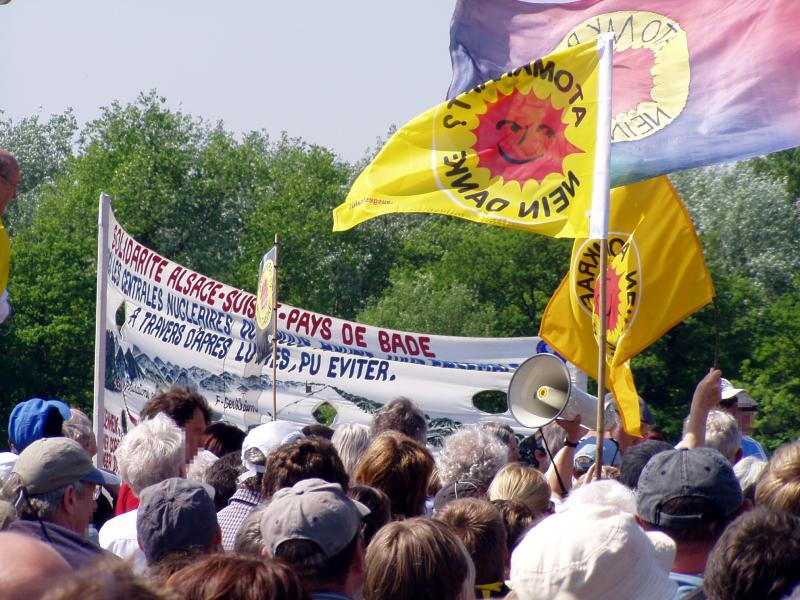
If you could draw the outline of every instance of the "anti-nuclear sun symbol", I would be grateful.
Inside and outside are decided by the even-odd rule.
[[[608,267],[606,273],[606,330],[611,331],[615,330],[620,316],[620,288],[621,276],[617,274],[612,267]],[[599,277],[595,283],[594,294],[594,313],[600,315],[600,292]]]
[[[497,101],[487,103],[487,112],[479,117],[479,125],[473,131],[477,139],[473,146],[478,158],[478,166],[489,169],[492,177],[501,176],[505,182],[516,181],[522,186],[529,180],[540,182],[551,173],[562,173],[562,161],[568,154],[583,152],[568,141],[565,136],[566,125],[561,121],[561,111],[554,108],[548,99],[539,99],[531,89],[527,94],[515,89],[508,97],[501,94]]]

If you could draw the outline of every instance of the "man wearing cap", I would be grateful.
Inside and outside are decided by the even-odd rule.
[[[163,581],[174,572],[194,561],[200,556],[212,552],[220,544],[221,534],[217,521],[216,508],[204,485],[200,483],[179,478],[170,478],[146,488],[140,494],[140,505],[137,511],[136,527],[139,543],[144,553],[150,573]]]
[[[44,438],[31,443],[20,455],[3,489],[4,496],[14,501],[20,519],[10,525],[9,530],[33,537],[49,545],[61,555],[73,569],[77,569],[105,555],[101,548],[85,537],[95,506],[95,498],[100,485],[117,485],[120,481],[116,476],[95,468],[80,444],[65,438]]]
[[[671,537],[677,546],[670,578],[678,583],[681,596],[701,585],[708,556],[727,525],[743,511],[750,508],[749,502],[745,502],[739,483],[728,460],[713,448],[702,448],[672,450],[659,453],[652,457],[643,470],[638,482],[637,501],[637,519],[645,530],[661,531]]]
[[[742,458],[749,456],[754,456],[766,462],[767,457],[763,448],[756,440],[749,436],[752,428],[752,421],[758,404],[744,388],[735,388],[728,379],[721,378],[720,382],[721,392],[721,399],[719,403],[719,408],[731,414],[736,418],[741,437]]]
[[[300,481],[291,487],[281,489],[273,495],[262,516],[261,527],[265,555],[283,559],[292,566],[304,582],[315,600],[352,600],[363,586],[364,576],[364,551],[362,531],[362,518],[370,513],[368,508],[346,495],[339,484],[313,478]]]
[[[239,485],[228,506],[219,511],[218,518],[222,533],[222,546],[226,552],[232,552],[236,535],[247,516],[262,500],[261,488],[267,455],[274,449],[281,445],[305,437],[301,431],[302,425],[286,421],[272,421],[255,427],[249,431],[243,442],[241,453],[241,459],[246,471],[239,478]]]
[[[8,444],[11,451],[0,453],[0,481],[4,481],[11,471],[18,456],[29,444],[38,439],[49,437],[58,437],[62,435],[62,427],[65,420],[70,418],[71,414],[69,406],[60,400],[45,400],[38,398],[33,398],[26,401],[21,402],[14,407],[9,418],[9,437]]]

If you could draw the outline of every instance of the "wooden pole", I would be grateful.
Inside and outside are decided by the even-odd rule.
[[[600,240],[599,303],[598,368],[597,411],[597,439],[595,463],[597,480],[602,478],[602,461],[605,424],[604,419],[604,402],[606,379],[606,280],[610,199],[610,150],[611,128],[612,63],[614,39],[613,34],[606,33],[597,37],[599,62],[598,93],[597,146],[595,161],[595,176],[592,200],[592,211],[590,219],[590,238]]]
[[[105,457],[104,435],[105,407],[104,402],[105,380],[107,291],[108,251],[108,227],[110,207],[110,197],[101,192],[99,203],[97,255],[95,337],[94,384],[93,424],[97,445],[97,453],[95,457],[95,465],[100,468],[104,468]]]
[[[597,429],[597,439],[595,463],[596,479],[602,479],[602,468],[604,431],[605,427],[604,418],[604,402],[606,379],[606,343],[607,337],[606,333],[607,311],[606,295],[607,281],[606,275],[607,265],[607,240],[600,240],[600,257],[599,261],[600,275],[597,284],[599,288],[599,306],[598,367],[597,390],[597,411],[596,415]]]
[[[273,392],[272,405],[273,403],[272,418],[273,421],[277,420],[277,364],[278,332],[278,313],[277,309],[278,291],[279,269],[279,235],[277,232],[274,239],[275,251],[275,273],[272,304],[273,302],[273,312],[272,316],[273,328],[272,353],[272,361],[273,371],[272,382]]]

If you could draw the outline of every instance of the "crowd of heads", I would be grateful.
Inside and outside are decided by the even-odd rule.
[[[648,412],[648,436],[634,441],[556,423],[522,440],[505,421],[488,421],[455,430],[436,448],[427,444],[427,418],[408,397],[391,402],[375,414],[371,424],[341,423],[332,428],[273,420],[244,431],[229,422],[214,422],[207,400],[192,390],[174,387],[149,400],[113,454],[118,477],[91,464],[98,447],[89,417],[59,401],[34,399],[14,408],[9,429],[11,452],[0,455],[3,500],[0,509],[0,598],[308,599],[329,597],[374,600],[417,598],[464,600],[475,598],[636,598],[669,599],[687,594],[712,600],[800,596],[800,473],[800,441],[779,447],[768,462],[757,456],[744,456],[746,435],[739,429],[735,402],[722,398],[718,374],[699,383],[678,446],[659,440]],[[593,464],[598,443],[605,447],[603,465]],[[107,497],[110,511],[100,518],[97,509]]]

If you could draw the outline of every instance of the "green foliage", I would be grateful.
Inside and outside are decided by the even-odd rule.
[[[340,203],[361,167],[340,160],[333,151],[284,135],[274,141],[261,131],[237,137],[222,127],[168,108],[163,98],[150,91],[128,105],[113,103],[79,133],[71,111],[45,120],[35,116],[15,123],[0,116],[0,145],[17,154],[23,172],[20,193],[5,219],[12,235],[11,295],[16,313],[0,329],[0,428],[15,402],[32,396],[59,397],[88,409],[92,400],[97,205],[100,191],[110,193],[117,218],[132,235],[164,256],[230,284],[254,291],[260,257],[271,247],[275,232],[281,235],[280,294],[282,301],[320,312],[382,326],[434,334],[481,336],[535,336],[546,304],[567,271],[571,242],[431,215],[403,215],[375,218],[345,233],[333,233],[331,210]],[[754,432],[769,448],[800,434],[800,347],[800,230],[796,200],[800,186],[797,149],[748,162],[678,173],[673,177],[694,217],[716,288],[719,328],[719,364],[727,377],[749,390],[761,404]],[[717,351],[717,313],[709,306],[682,322],[632,362],[637,387],[659,418],[658,428],[675,439],[697,381],[707,372]],[[324,420],[332,419],[325,404],[318,414]]]
[[[51,115],[47,121],[41,123],[38,115],[25,118],[16,123],[0,115],[0,147],[10,150],[24,167],[21,171],[17,198],[11,204],[4,218],[7,227],[12,234],[14,230],[27,224],[38,209],[41,201],[41,188],[47,184],[72,156],[73,140],[77,132],[77,123],[73,113],[69,110],[61,115]]]
[[[405,240],[403,250],[394,272],[410,274],[424,268],[440,285],[449,286],[461,284],[474,291],[477,300],[481,305],[492,308],[494,314],[491,327],[485,335],[502,336],[528,336],[536,334],[544,308],[568,269],[571,241],[556,240],[520,231],[471,223],[462,220],[443,217],[428,217],[418,228],[411,230]]]
[[[754,281],[770,294],[781,293],[791,288],[794,276],[800,269],[800,213],[785,189],[785,181],[758,174],[753,162],[742,162],[734,165],[693,170],[676,174],[674,178],[701,236],[708,263],[718,273],[740,274]]]
[[[764,308],[763,331],[752,348],[751,358],[743,360],[742,378],[751,383],[749,392],[761,402],[754,430],[768,448],[773,449],[785,441],[800,438],[800,411],[797,406],[800,395],[800,280],[796,280],[794,291],[784,295]]]
[[[786,192],[794,199],[800,198],[800,148],[796,148],[778,152],[752,160],[755,169],[759,172],[770,176],[774,178],[785,178],[786,182]]]
[[[430,272],[420,271],[411,273],[404,272],[392,278],[391,284],[378,301],[361,311],[356,319],[364,323],[416,332],[435,332],[448,335],[473,336],[488,336],[495,318],[493,305],[481,303],[475,291],[463,282],[438,279]]]
[[[308,309],[347,318],[353,318],[366,298],[380,292],[386,284],[398,247],[397,240],[403,230],[402,225],[388,220],[376,220],[344,233],[333,233],[332,228],[332,211],[345,197],[348,183],[354,175],[352,166],[339,160],[332,151],[284,136],[269,148],[264,158],[268,165],[269,182],[261,191],[251,214],[245,218],[239,242],[240,250],[233,267],[233,284],[255,291],[257,280],[257,266],[262,256],[272,245],[275,233],[279,233],[281,241],[279,283],[281,300]]]

